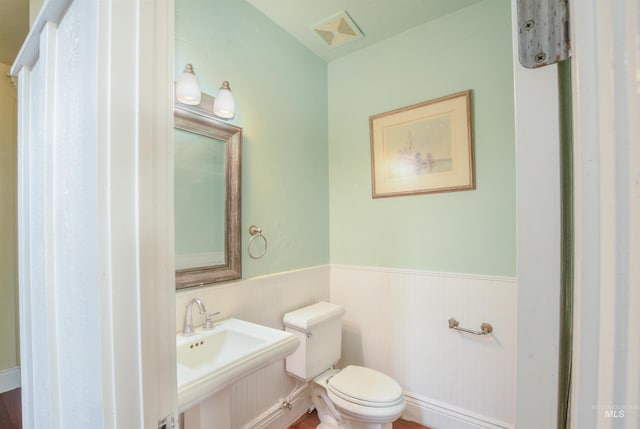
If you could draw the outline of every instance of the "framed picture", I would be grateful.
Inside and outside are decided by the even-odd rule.
[[[474,189],[473,148],[471,120],[471,91],[470,90],[379,114],[370,117],[372,188],[372,197],[377,198]]]

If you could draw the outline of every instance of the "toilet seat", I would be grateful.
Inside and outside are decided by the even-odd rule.
[[[403,397],[402,390],[399,384],[389,376],[378,371],[369,368],[357,366],[348,366],[328,379],[327,390],[337,396],[346,401],[363,406],[374,407],[384,407],[396,405]]]
[[[328,396],[339,411],[348,416],[370,422],[378,422],[394,420],[399,417],[406,405],[402,390],[399,384],[390,377],[373,369],[356,366],[348,366],[328,379],[326,387]]]

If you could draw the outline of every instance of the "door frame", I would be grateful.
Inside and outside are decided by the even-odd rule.
[[[103,428],[139,427],[154,429],[165,416],[176,416],[175,295],[173,243],[173,90],[174,0],[106,0],[95,3],[72,0],[47,0],[38,15],[10,73],[18,78],[18,141],[20,322],[23,424],[26,429],[38,427],[72,427],[79,420],[103,422]],[[94,273],[85,283],[62,284],[55,275],[56,268],[79,262],[59,248],[73,248],[76,244],[65,235],[69,228],[54,215],[57,202],[65,203],[65,189],[57,188],[56,175],[79,166],[55,154],[67,154],[65,135],[56,133],[56,123],[70,108],[96,108],[95,126],[87,130],[95,139],[86,139],[86,147],[95,152],[96,185],[73,201],[96,201],[89,211],[97,213],[94,226],[82,233],[97,243],[97,254],[86,255]],[[95,49],[77,52],[78,66],[90,73],[86,105],[80,106],[55,98],[65,93],[65,64],[55,64],[56,55],[80,38],[95,38]],[[89,409],[75,410],[74,403],[85,394],[85,386],[100,399]],[[44,159],[45,169],[31,169],[33,142],[44,148],[35,155]],[[85,17],[95,24],[96,33],[89,35],[76,30]],[[65,305],[80,296],[84,301],[77,319]],[[44,270],[32,262],[33,250],[43,246]],[[97,365],[93,353],[81,353],[89,335],[100,359]],[[44,72],[44,84],[35,85],[31,78],[35,67]],[[63,20],[74,5],[82,9],[71,22]],[[60,376],[60,367],[76,369],[71,377]],[[43,115],[33,113],[38,103],[44,103]],[[34,352],[33,344],[46,351],[43,355]],[[34,278],[42,278],[46,285],[31,283]],[[37,231],[32,237],[45,237],[41,242],[34,242],[30,233]],[[88,309],[95,309],[99,314],[86,317]],[[44,182],[45,188],[32,186]],[[95,69],[83,67],[96,63]]]

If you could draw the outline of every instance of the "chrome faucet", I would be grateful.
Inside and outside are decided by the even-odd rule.
[[[183,336],[189,336],[194,334],[194,331],[192,317],[192,310],[193,304],[197,304],[199,308],[199,312],[201,315],[205,315],[205,321],[203,325],[203,329],[209,330],[214,328],[213,317],[221,314],[219,311],[214,313],[208,313],[204,304],[199,298],[193,298],[186,306],[185,316],[183,330]]]
[[[202,301],[198,298],[194,298],[187,304],[186,309],[183,330],[183,336],[189,336],[194,334],[193,324],[192,317],[192,310],[193,304],[198,304],[200,314],[207,314],[207,310]]]

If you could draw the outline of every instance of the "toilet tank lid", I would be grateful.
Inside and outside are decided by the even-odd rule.
[[[308,330],[321,323],[334,318],[341,317],[345,312],[344,308],[339,305],[326,302],[318,302],[318,303],[290,312],[285,314],[283,320],[285,327],[296,328],[302,330]]]

